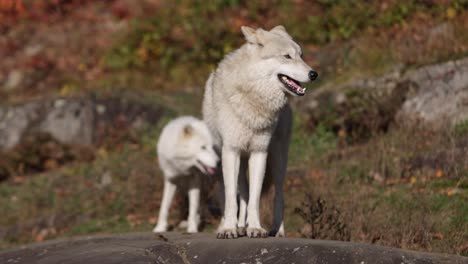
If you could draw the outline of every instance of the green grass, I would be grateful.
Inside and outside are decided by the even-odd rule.
[[[5,183],[0,186],[0,213],[5,216],[0,220],[0,226],[13,228],[12,233],[8,233],[5,239],[5,244],[32,241],[35,237],[31,235],[31,229],[38,227],[46,230],[54,228],[54,233],[49,234],[48,239],[61,235],[70,235],[106,232],[126,232],[136,228],[130,227],[131,223],[125,217],[130,214],[135,214],[144,216],[141,224],[148,224],[148,219],[156,215],[158,198],[154,195],[160,191],[162,179],[156,164],[154,149],[156,140],[149,138],[149,135],[156,135],[159,129],[149,128],[145,131],[153,134],[146,134],[148,138],[142,137],[137,149],[134,144],[124,144],[120,150],[108,151],[98,151],[98,157],[94,162],[70,165],[56,171],[29,178],[23,183],[18,185]],[[110,176],[112,181],[104,187],[101,182],[104,175]],[[52,219],[45,226],[42,219]]]
[[[468,120],[467,120],[460,122],[454,125],[456,126],[453,127],[453,131],[456,136],[464,136],[468,135]]]
[[[461,171],[445,171],[440,177],[436,176],[437,168],[414,168],[410,173],[402,174],[405,163],[413,158],[443,151],[450,151],[452,146],[446,143],[455,140],[451,134],[433,134],[420,138],[424,130],[397,128],[390,131],[386,134],[373,135],[366,143],[342,147],[330,148],[326,154],[320,158],[309,160],[309,166],[316,176],[304,176],[301,182],[302,189],[293,191],[286,197],[294,197],[294,203],[298,206],[301,198],[298,192],[311,193],[315,197],[319,196],[329,204],[339,208],[351,233],[351,240],[409,249],[439,252],[448,252],[467,255],[461,248],[464,243],[468,229],[468,190],[464,182],[464,160],[446,160]],[[300,230],[304,222],[290,215],[291,220],[285,220],[290,230]],[[373,179],[375,173],[380,174],[381,180]],[[287,191],[293,187],[286,187]]]
[[[294,120],[293,125],[291,142],[289,154],[289,166],[293,167],[305,164],[312,158],[316,158],[320,157],[330,150],[335,148],[336,144],[336,137],[333,133],[323,126],[319,126],[315,132],[316,133],[310,134],[307,130],[305,120],[299,115],[294,115]]]
[[[114,217],[110,219],[91,219],[82,223],[76,225],[69,231],[64,234],[67,236],[71,236],[91,234],[100,233],[120,233],[132,231],[132,229],[129,223],[125,218],[121,217]]]

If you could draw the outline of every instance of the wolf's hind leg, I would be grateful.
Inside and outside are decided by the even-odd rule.
[[[268,158],[267,170],[272,178],[274,185],[274,199],[273,226],[269,233],[270,236],[283,237],[285,236],[284,225],[284,199],[283,190],[284,180],[286,176],[288,159],[288,150],[291,136],[292,116],[291,108],[287,104],[280,114],[279,122],[273,138],[270,144]]]
[[[287,168],[287,147],[285,151],[282,151],[274,146],[272,146],[272,151],[268,153],[270,154],[268,161],[269,171],[273,180],[274,186],[274,199],[273,206],[274,210],[273,215],[273,225],[269,233],[270,236],[285,237],[284,224],[284,205],[283,186]]]
[[[153,232],[157,233],[160,232],[166,232],[168,227],[168,223],[167,222],[170,205],[173,199],[175,192],[177,188],[175,184],[169,180],[166,179],[164,183],[163,198],[161,203],[159,215],[158,222],[154,229],[153,228]]]

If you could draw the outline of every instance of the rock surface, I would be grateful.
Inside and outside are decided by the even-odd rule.
[[[70,264],[75,263],[100,264],[121,263],[265,263],[370,263],[374,264],[395,263],[438,263],[457,264],[468,263],[468,258],[452,255],[434,254],[403,250],[392,248],[349,242],[315,240],[303,239],[280,239],[276,238],[258,239],[241,238],[232,240],[216,240],[214,234],[190,234],[168,233],[157,235],[149,233],[135,233],[129,234],[87,237],[53,241],[25,246],[0,252],[0,263],[39,263],[43,264],[62,263]]]

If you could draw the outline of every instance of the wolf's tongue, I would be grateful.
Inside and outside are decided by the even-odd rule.
[[[302,89],[302,87],[295,82],[289,79],[286,81],[288,81],[288,85],[289,84],[295,88],[296,89]]]
[[[215,173],[214,169],[210,167],[206,167],[207,172],[211,175],[213,175]]]

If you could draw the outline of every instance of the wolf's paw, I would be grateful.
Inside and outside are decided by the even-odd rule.
[[[187,222],[187,232],[190,233],[197,233],[198,231],[199,221],[189,220]]]
[[[238,227],[237,230],[238,236],[241,237],[246,236],[246,227]]]
[[[285,235],[284,230],[276,231],[278,230],[270,230],[269,235],[269,236],[278,237],[285,237]]]
[[[198,229],[197,226],[189,226],[187,229],[187,233],[198,233]]]
[[[247,236],[250,238],[266,238],[268,236],[268,232],[265,229],[261,228],[249,228],[248,226],[247,231]]]
[[[180,222],[178,226],[178,228],[183,229],[188,228],[188,221],[186,220],[184,220]]]
[[[167,230],[167,225],[158,224],[152,231],[155,233],[157,233],[166,232]]]
[[[217,238],[220,239],[229,239],[236,238],[238,237],[237,230],[235,229],[221,229],[217,231]]]

